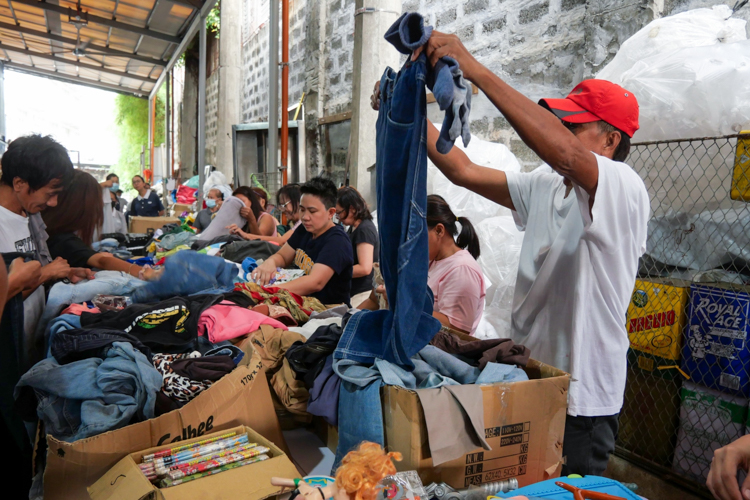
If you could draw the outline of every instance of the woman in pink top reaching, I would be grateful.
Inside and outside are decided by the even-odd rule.
[[[429,258],[428,284],[434,295],[434,316],[445,326],[473,335],[482,317],[485,297],[485,284],[482,270],[476,260],[480,254],[479,239],[471,222],[466,217],[457,217],[443,198],[437,195],[430,195],[427,199],[427,215]]]

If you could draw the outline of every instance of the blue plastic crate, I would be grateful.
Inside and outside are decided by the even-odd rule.
[[[748,373],[748,365],[750,354],[747,343],[748,326],[750,315],[750,294],[746,291],[720,287],[693,284],[691,290],[689,321],[684,345],[681,368],[689,374],[692,382],[730,394],[750,397],[750,377]]]
[[[502,498],[510,498],[522,495],[531,498],[535,498],[549,500],[573,500],[573,494],[555,484],[557,481],[562,482],[587,490],[610,494],[611,495],[621,497],[626,500],[642,500],[640,497],[617,481],[599,476],[588,476],[581,478],[568,478],[566,477],[548,480],[513,491],[506,493],[498,493],[495,497]]]

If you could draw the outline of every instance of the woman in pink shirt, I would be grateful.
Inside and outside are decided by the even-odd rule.
[[[434,316],[445,326],[473,335],[482,317],[485,295],[485,285],[482,270],[476,261],[480,253],[480,246],[478,237],[471,222],[466,217],[457,217],[443,198],[437,195],[430,195],[427,199],[427,219],[430,262],[428,276],[428,284],[434,295]]]

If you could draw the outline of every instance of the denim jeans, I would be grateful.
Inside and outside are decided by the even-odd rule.
[[[37,416],[45,422],[46,431],[56,438],[70,442],[126,426],[136,416],[142,419],[153,418],[156,397],[162,386],[162,377],[147,358],[128,343],[114,342],[104,358],[89,358],[60,366],[54,358],[48,358],[36,364],[21,379],[15,391],[16,399],[26,387],[33,388],[38,401]]]
[[[239,271],[236,265],[230,263],[221,258],[186,250],[178,252],[166,260],[163,273],[157,281],[148,282],[145,286],[139,288],[133,294],[133,302],[138,303],[144,303],[155,302],[177,296],[186,296],[198,293],[209,293],[210,289],[231,287]]]
[[[410,358],[429,342],[440,328],[440,323],[433,316],[433,296],[427,285],[428,267],[428,247],[426,217],[426,99],[425,95],[426,57],[422,54],[415,62],[407,61],[398,74],[388,67],[381,80],[381,106],[377,122],[376,153],[378,224],[380,231],[380,265],[391,309],[378,311],[362,311],[354,315],[347,324],[334,355],[334,359],[349,359],[364,363],[371,363],[376,359],[382,359],[410,369],[414,366]]]
[[[392,385],[414,390],[435,388],[452,385],[483,383],[509,382],[529,379],[524,371],[511,365],[505,365],[489,362],[483,370],[473,367],[436,347],[427,345],[412,359],[415,366],[413,371],[407,371],[402,367],[384,360],[376,360],[372,366],[367,366],[348,359],[334,361],[333,366],[334,371],[342,380],[339,397],[339,440],[334,467],[340,463],[344,456],[362,441],[367,440],[384,445],[384,437],[380,391],[381,385]]]
[[[58,315],[62,309],[68,305],[92,300],[97,294],[114,295],[128,295],[147,283],[123,272],[113,271],[101,271],[96,273],[95,279],[74,284],[59,282],[52,287],[49,293],[45,309],[36,331],[37,336],[41,336],[47,328],[50,321]]]
[[[145,355],[150,362],[152,357],[151,350],[143,344],[134,336],[118,330],[94,329],[74,329],[59,331],[50,337],[50,353],[61,365],[91,357],[103,357],[114,342],[126,342]]]

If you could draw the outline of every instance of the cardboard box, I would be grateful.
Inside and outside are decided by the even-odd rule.
[[[741,135],[737,138],[737,144],[730,195],[731,199],[748,202],[750,199],[750,131],[741,131]]]
[[[730,285],[692,285],[690,307],[689,327],[685,345],[683,349],[682,369],[690,375],[692,381],[706,387],[745,397],[750,396],[750,375],[748,368],[750,361],[750,351],[747,344],[747,337],[750,324],[750,295],[747,288],[738,287]]]
[[[656,365],[679,364],[683,342],[684,329],[687,322],[687,307],[689,295],[689,283],[684,281],[655,279],[653,280],[636,280],[635,288],[628,309],[626,323],[631,349],[655,356]]]
[[[175,217],[179,217],[183,212],[191,212],[194,210],[192,209],[193,205],[191,204],[185,204],[177,203],[172,206],[173,210],[173,213]]]
[[[162,228],[165,225],[171,223],[178,223],[180,222],[179,218],[166,216],[158,217],[150,217],[132,216],[130,219],[129,233],[147,233],[150,228],[154,231]]]
[[[269,459],[168,488],[159,488],[151,483],[140,470],[139,465],[144,455],[170,448],[174,445],[156,447],[129,454],[108,471],[87,490],[91,500],[139,500],[147,498],[165,500],[177,499],[184,500],[202,500],[206,498],[218,498],[260,500],[279,494],[282,489],[271,485],[270,480],[274,476],[291,478],[298,477],[298,471],[280,448],[247,426],[239,426],[232,429],[225,429],[217,435],[234,429],[238,434],[247,433],[250,441],[270,448]],[[186,444],[198,441],[211,435],[185,440]]]
[[[691,382],[684,382],[681,391],[680,421],[673,465],[673,471],[705,484],[715,450],[732,442],[744,434],[747,415],[748,400],[705,388]]]
[[[629,363],[623,406],[619,416],[618,444],[627,450],[668,468],[672,463],[679,420],[681,377],[665,378],[640,369],[638,365]],[[631,350],[634,355],[648,356],[636,352]]]
[[[44,476],[45,500],[66,499],[89,499],[86,489],[102,476],[105,472],[130,453],[158,446],[166,445],[242,425],[247,425],[285,451],[287,450],[272,403],[269,389],[259,356],[253,349],[247,349],[247,354],[236,368],[180,409],[143,422],[70,443],[47,436],[47,455]]]
[[[404,459],[395,465],[399,471],[417,470],[424,484],[435,482],[445,482],[456,488],[516,477],[522,486],[558,476],[562,466],[562,447],[567,407],[567,396],[570,376],[563,371],[531,359],[526,369],[531,381],[482,385],[484,409],[485,437],[493,450],[476,449],[462,457],[433,468],[423,410],[416,392],[393,386],[385,386],[382,391],[386,445],[389,451],[400,451]]]

